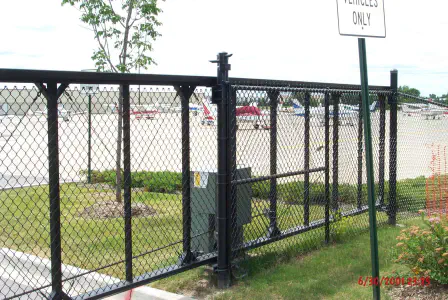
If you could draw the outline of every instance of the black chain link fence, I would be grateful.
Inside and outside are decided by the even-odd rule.
[[[233,276],[238,277],[239,260],[250,261],[268,252],[280,253],[289,249],[296,251],[317,247],[334,240],[343,240],[368,228],[365,157],[359,86],[275,82],[271,81],[234,79],[217,86],[215,77],[202,77],[143,75],[131,78],[124,74],[114,78],[101,74],[59,74],[45,73],[31,75],[15,71],[0,77],[0,82],[47,82],[34,88],[5,87],[0,92],[1,117],[0,240],[0,298],[48,299],[66,295],[72,298],[100,298],[205,264],[213,264],[219,275],[231,276],[228,267],[233,266]],[[413,216],[428,205],[428,178],[444,183],[440,176],[431,177],[427,167],[434,155],[426,145],[438,149],[440,158],[444,155],[446,137],[444,109],[435,110],[420,98],[399,95],[398,128],[396,139],[390,118],[397,95],[388,87],[372,87],[370,96],[378,223],[395,223],[395,210],[400,218]],[[388,184],[395,174],[390,162],[394,141],[398,141],[396,197]],[[420,111],[415,117],[405,116],[404,103],[422,102],[432,109]],[[75,83],[57,85],[56,82],[105,84],[99,89],[79,89]],[[433,163],[437,175],[446,166]]]
[[[279,252],[283,249],[298,247],[298,242],[316,247],[327,241],[340,239],[368,229],[367,194],[364,141],[360,90],[355,90],[268,87],[269,83],[259,86],[235,85],[236,110],[232,121],[237,123],[234,132],[236,151],[232,151],[236,158],[234,200],[238,203],[233,211],[233,240],[235,249],[258,248],[250,252],[248,256],[259,256],[260,252]],[[386,143],[389,139],[386,133],[386,105],[392,94],[389,90],[373,90],[370,95],[371,118],[378,214],[378,221],[383,223],[388,220],[387,209],[389,202],[388,191],[385,187],[388,178],[386,152]],[[246,116],[239,105],[256,105],[259,117]],[[249,189],[252,194],[252,202],[247,204],[238,195]],[[240,178],[246,168],[250,169],[251,179]],[[251,188],[243,186],[246,182],[251,182]],[[304,233],[293,238],[285,239],[299,233]]]

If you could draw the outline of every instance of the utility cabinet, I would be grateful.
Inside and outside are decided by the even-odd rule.
[[[217,250],[217,209],[218,205],[217,171],[201,170],[191,172],[190,176],[191,196],[191,204],[192,224],[191,228],[192,244],[192,251],[203,253],[209,253]],[[251,202],[252,194],[251,183],[238,185],[237,187],[236,204],[237,202],[236,217],[237,221],[233,244],[237,245],[243,242],[243,225],[251,222]],[[246,179],[251,177],[251,169],[247,167],[245,168],[236,168],[236,179]]]

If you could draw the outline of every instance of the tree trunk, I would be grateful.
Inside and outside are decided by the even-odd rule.
[[[117,150],[116,173],[116,202],[122,202],[121,191],[122,182],[121,171],[121,159],[122,143],[123,121],[122,123],[123,117],[123,91],[120,85],[119,91],[118,114],[118,126],[117,131],[118,129],[117,140]],[[127,52],[128,40],[130,27],[129,23],[131,19],[133,8],[134,3],[132,0],[129,5],[128,12],[125,29],[123,44],[123,54],[121,62],[126,67]]]
[[[122,189],[121,162],[122,142],[123,121],[122,123],[123,117],[123,91],[121,86],[120,85],[119,90],[118,111],[117,140],[116,157],[117,155],[116,164],[116,201],[118,202],[122,202],[122,197],[121,193]]]

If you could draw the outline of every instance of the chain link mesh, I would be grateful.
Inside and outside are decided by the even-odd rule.
[[[397,175],[398,179],[397,186],[397,198],[398,214],[405,218],[416,216],[419,210],[424,210],[430,215],[435,213],[444,215],[448,214],[447,200],[448,196],[447,170],[447,157],[446,151],[448,136],[447,118],[448,114],[447,105],[416,96],[398,93],[398,112],[397,117],[398,129],[397,146],[398,150]]]
[[[117,174],[116,169],[120,90],[112,86],[107,88],[88,92],[74,88],[65,90],[58,102],[60,203],[61,209],[62,276],[64,293],[71,297],[82,295],[88,296],[90,291],[117,286],[126,276],[124,205],[125,198],[123,186],[126,179],[123,170],[123,154],[121,154],[121,188],[117,199]],[[49,209],[47,125],[47,100],[37,89],[4,87],[0,95],[3,112],[1,119],[2,132],[1,151],[1,199],[0,208],[2,231],[0,298],[25,297],[34,299],[47,298],[51,292],[51,248],[49,224],[50,213]],[[154,271],[154,275],[174,269],[183,253],[183,236],[182,191],[182,137],[181,102],[179,94],[172,88],[150,88],[141,90],[135,85],[130,91],[130,126],[132,233],[132,263],[134,278]],[[191,171],[203,171],[204,163],[213,168],[216,163],[216,132],[214,128],[202,125],[200,111],[204,99],[211,96],[208,88],[197,88],[189,100],[190,140]],[[204,235],[213,235],[205,221],[199,218],[199,224],[192,229],[191,240],[198,240]],[[205,206],[202,210],[210,210],[214,207],[205,199],[193,207]],[[196,254],[213,256],[214,249]],[[122,152],[125,143],[122,136]]]
[[[237,110],[234,116],[236,123],[236,175],[239,168],[250,167],[253,181],[251,186],[252,200],[249,209],[233,212],[233,225],[240,214],[249,213],[248,223],[234,229],[233,241],[240,241],[238,248],[265,246],[249,251],[248,256],[256,256],[265,252],[278,252],[282,249],[308,249],[325,241],[325,209],[328,204],[331,224],[329,230],[331,239],[339,239],[368,228],[367,200],[364,139],[360,107],[361,101],[360,91],[346,90],[250,86],[237,86],[236,100]],[[389,174],[383,170],[388,166],[386,155],[386,112],[385,107],[390,91],[373,91],[370,96],[370,101],[374,158],[376,191],[381,190],[381,197],[377,197],[377,206],[380,212],[378,218],[381,223],[388,219],[385,211],[388,193],[383,190]],[[325,95],[329,98],[328,108],[329,112],[329,162],[329,196],[325,195]],[[261,115],[258,120],[252,120],[238,113],[238,106],[257,105]],[[305,233],[271,244],[267,243],[298,233]],[[384,169],[379,173],[379,165]],[[237,181],[237,191],[240,186]],[[242,230],[244,238],[240,237]]]
[[[176,86],[172,88],[130,86],[130,106],[120,100],[126,92],[115,85],[93,91],[80,90],[72,86],[61,92],[58,102],[58,136],[62,270],[62,291],[71,297],[79,296],[86,298],[120,288],[130,279],[142,282],[215,261],[218,253],[217,187],[218,137],[218,118],[216,105],[212,103],[212,90],[206,87]],[[229,203],[233,273],[237,277],[242,274],[239,262],[257,259],[261,254],[306,251],[329,241],[346,239],[368,228],[364,138],[359,91],[355,87],[331,88],[290,87],[278,85],[271,81],[263,85],[238,84],[234,80],[230,90],[229,147],[231,170]],[[0,89],[1,121],[0,155],[1,159],[0,198],[1,247],[0,258],[0,298],[46,299],[52,291],[49,167],[48,130],[48,91],[42,85],[40,90],[14,87]],[[378,223],[390,222],[395,210],[399,220],[417,215],[418,209],[426,209],[430,213],[447,213],[446,147],[447,133],[445,106],[416,97],[375,88],[370,94],[372,138]],[[391,103],[398,98],[397,165],[397,186],[395,199],[390,198],[390,153],[395,141],[391,131]],[[130,133],[121,135],[120,170],[117,175],[117,134],[122,127]],[[130,172],[125,168],[126,154],[130,159]],[[131,222],[125,216],[125,207],[130,208]],[[125,189],[130,181],[130,195]]]

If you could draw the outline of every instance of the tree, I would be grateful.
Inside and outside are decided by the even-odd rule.
[[[160,34],[157,30],[161,23],[156,19],[162,11],[158,6],[157,0],[62,0],[62,5],[68,4],[77,8],[81,14],[80,20],[92,30],[98,47],[93,53],[92,58],[98,71],[106,72],[127,73],[140,67],[145,69],[156,62],[147,54],[152,51],[152,41],[155,41]],[[118,113],[116,165],[116,200],[121,203],[121,188],[122,184],[121,173],[122,130],[123,126],[122,119],[122,108],[123,100],[121,87],[120,90],[118,104]]]
[[[410,88],[409,86],[405,85],[404,86],[400,86],[397,91],[405,94],[410,95],[417,97],[420,97],[420,92],[418,89],[414,88]],[[411,98],[406,97],[405,100],[406,102],[411,103],[418,102],[418,100]]]
[[[414,96],[419,97],[421,93],[420,92],[418,89],[414,88],[410,88],[409,86],[405,85],[404,86],[400,86],[398,89],[398,92],[404,93],[409,95],[413,95]]]
[[[436,100],[438,97],[437,98],[436,94],[429,94],[429,98],[430,98],[434,100]]]

